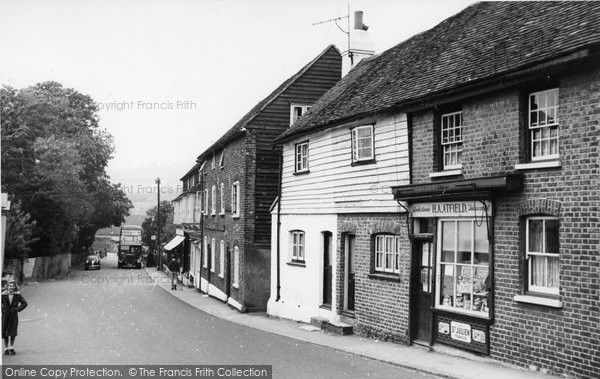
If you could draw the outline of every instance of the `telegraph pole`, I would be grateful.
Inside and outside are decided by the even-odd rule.
[[[157,178],[155,182],[157,185],[157,213],[156,217],[157,231],[157,270],[161,270],[161,254],[160,247],[161,247],[160,224],[160,178]]]

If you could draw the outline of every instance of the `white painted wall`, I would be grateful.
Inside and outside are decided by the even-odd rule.
[[[277,244],[276,214],[273,214],[271,266],[271,296],[267,305],[267,314],[274,316],[306,322],[309,322],[311,317],[320,316],[333,320],[335,312],[319,308],[322,304],[323,282],[323,232],[328,231],[332,233],[332,265],[333,269],[332,280],[332,310],[336,309],[335,269],[336,265],[337,215],[281,215],[280,257],[281,299],[275,302],[277,294],[277,253],[275,248]],[[305,234],[305,267],[287,265],[291,260],[290,230],[303,230]]]
[[[324,214],[382,212],[398,212],[398,205],[393,198],[391,186],[409,184],[409,170],[407,125],[405,113],[377,119],[374,126],[375,164],[351,166],[351,135],[349,126],[342,126],[305,136],[284,145],[283,154],[282,199],[281,210],[283,214]],[[295,143],[309,141],[309,174],[294,175],[294,157]]]

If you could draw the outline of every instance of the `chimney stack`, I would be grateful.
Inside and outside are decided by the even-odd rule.
[[[347,55],[349,59],[344,59],[343,64],[343,75],[345,75],[359,62],[364,58],[372,56],[375,52],[374,45],[370,39],[367,31],[369,27],[363,23],[363,11],[354,11],[354,29],[349,31],[349,47],[348,51],[344,52],[343,55]]]

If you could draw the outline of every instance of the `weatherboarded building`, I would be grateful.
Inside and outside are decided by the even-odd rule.
[[[295,319],[353,325],[355,332],[410,344],[451,345],[531,369],[577,377],[595,377],[600,371],[600,155],[600,4],[593,2],[484,2],[472,6],[432,28],[372,58],[365,59],[322,98],[277,141],[284,146],[280,201],[273,209],[272,287],[268,313]]]
[[[273,140],[285,131],[312,106],[314,102],[339,81],[341,74],[341,55],[334,46],[329,46],[316,57],[257,104],[232,127],[198,157],[196,166],[182,178],[186,192],[175,201],[176,224],[192,239],[190,273],[197,288],[210,295],[227,302],[232,306],[242,311],[264,310],[269,297],[270,283],[270,263],[271,219],[269,210],[278,193],[279,160],[280,152],[273,149]]]

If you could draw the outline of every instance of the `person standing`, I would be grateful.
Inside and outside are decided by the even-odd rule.
[[[171,271],[172,279],[172,285],[171,289],[176,291],[177,287],[177,279],[180,268],[179,262],[173,257],[171,261],[168,266],[170,273]]]
[[[13,279],[7,283],[6,289],[2,291],[1,297],[2,305],[2,336],[5,346],[4,355],[15,355],[14,345],[17,334],[18,322],[18,313],[27,307],[28,304],[20,293],[19,289],[15,281]]]

